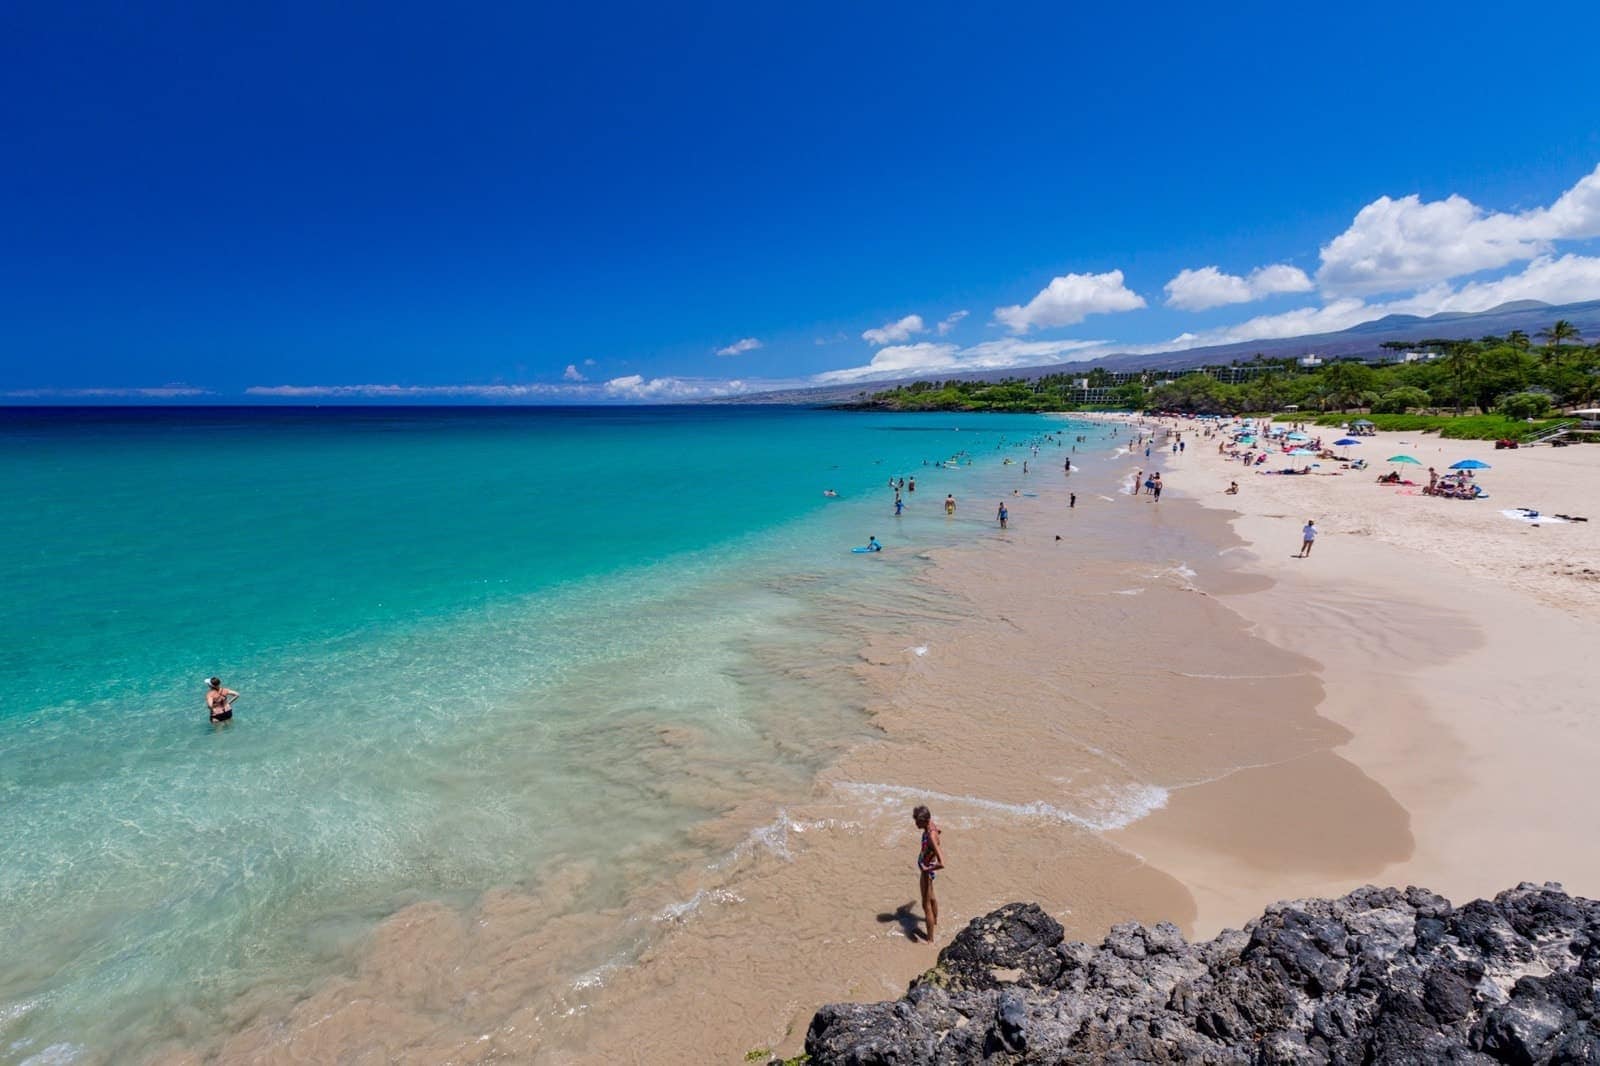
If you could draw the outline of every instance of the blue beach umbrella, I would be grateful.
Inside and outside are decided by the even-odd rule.
[[[1350,438],[1344,438],[1334,442],[1336,446],[1359,446],[1362,442],[1358,440]]]
[[[1408,455],[1398,455],[1390,457],[1387,461],[1393,463],[1403,463],[1421,465],[1419,460]]]
[[[1286,439],[1293,441],[1303,441],[1311,439],[1307,435],[1297,432],[1292,432],[1287,435]]]
[[[1313,450],[1307,449],[1294,449],[1286,453],[1291,456],[1307,456],[1316,454]]]
[[[1449,469],[1489,469],[1491,465],[1475,459],[1467,459],[1452,465]]]

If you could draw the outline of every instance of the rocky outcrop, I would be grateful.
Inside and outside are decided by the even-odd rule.
[[[1063,942],[1063,928],[1035,904],[1010,904],[969,924],[940,954],[937,965],[913,982],[905,998],[893,1003],[828,1005],[815,1014],[805,1046],[814,1066],[991,1063],[1521,1064],[1600,1064],[1600,903],[1568,896],[1559,885],[1527,885],[1458,908],[1429,891],[1365,888],[1338,899],[1278,903],[1241,931],[1227,930],[1208,943],[1188,944],[1173,925],[1118,924],[1098,947]]]

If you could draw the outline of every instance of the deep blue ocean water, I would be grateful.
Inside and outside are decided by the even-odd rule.
[[[713,406],[581,409],[0,409],[0,945],[0,1062],[114,1058],[194,1031],[190,1020],[256,984],[306,982],[328,969],[372,923],[415,899],[461,898],[580,860],[615,865],[618,895],[650,865],[628,863],[739,797],[715,786],[680,792],[661,786],[658,728],[690,725],[731,763],[760,758],[771,788],[802,787],[816,760],[770,739],[773,708],[847,723],[848,684],[787,696],[774,660],[850,655],[801,588],[826,587],[835,600],[914,564],[919,549],[982,535],[990,514],[976,506],[945,522],[939,501],[977,487],[978,469],[936,465],[961,450],[983,459],[1063,426],[1059,417],[879,414]],[[215,672],[241,694],[235,722],[218,729],[205,722],[202,678]],[[888,478],[917,478],[904,517],[893,519]],[[889,548],[880,559],[849,554],[872,533]]]

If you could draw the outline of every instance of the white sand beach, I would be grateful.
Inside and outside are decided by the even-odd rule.
[[[1369,457],[1369,469],[1357,472],[1323,461],[1320,476],[1256,475],[1216,454],[1216,441],[1195,440],[1193,422],[1167,421],[1190,442],[1183,454],[1163,460],[1170,486],[1207,506],[1236,512],[1232,528],[1246,542],[1250,568],[1272,579],[1272,586],[1228,599],[1267,640],[1317,659],[1326,694],[1317,712],[1350,730],[1351,738],[1334,749],[1408,811],[1411,854],[1370,871],[1371,882],[1421,884],[1459,900],[1496,891],[1521,880],[1556,880],[1577,894],[1600,895],[1600,855],[1591,836],[1597,804],[1588,781],[1600,749],[1586,665],[1600,635],[1600,447],[1494,450],[1491,443],[1441,440],[1422,434],[1381,433],[1341,452]],[[1223,825],[1304,793],[1319,776],[1316,766],[1265,768],[1175,793],[1167,809],[1112,836],[1184,882],[1198,901],[1197,933],[1239,923],[1273,898],[1343,892],[1352,882],[1298,861],[1284,839],[1293,827],[1264,821],[1258,834],[1226,833]],[[1432,497],[1375,480],[1392,468],[1426,485],[1429,464],[1441,471],[1469,456],[1491,464],[1477,476],[1490,497],[1471,501]],[[1595,518],[1594,522],[1531,524],[1501,514],[1514,506]],[[1359,842],[1369,829],[1350,816],[1323,849]],[[1308,518],[1322,533],[1310,558],[1295,558]],[[1392,465],[1379,461],[1396,454],[1412,454],[1422,465]],[[1340,433],[1308,429],[1330,441]],[[1223,492],[1236,479],[1238,496]]]

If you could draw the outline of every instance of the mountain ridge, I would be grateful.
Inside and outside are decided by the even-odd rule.
[[[1259,353],[1270,359],[1293,358],[1311,354],[1332,358],[1376,354],[1384,341],[1420,341],[1426,339],[1466,339],[1489,334],[1504,334],[1518,328],[1532,336],[1558,319],[1571,320],[1589,339],[1600,338],[1600,299],[1556,305],[1534,300],[1512,301],[1481,312],[1441,312],[1428,316],[1391,314],[1338,331],[1283,338],[1252,340],[1148,354],[1114,352],[1087,360],[981,370],[944,370],[844,384],[781,390],[723,398],[712,402],[731,403],[825,404],[853,401],[863,393],[873,393],[918,381],[1028,379],[1059,373],[1087,373],[1097,368],[1115,371],[1138,370],[1170,370],[1247,361]]]

